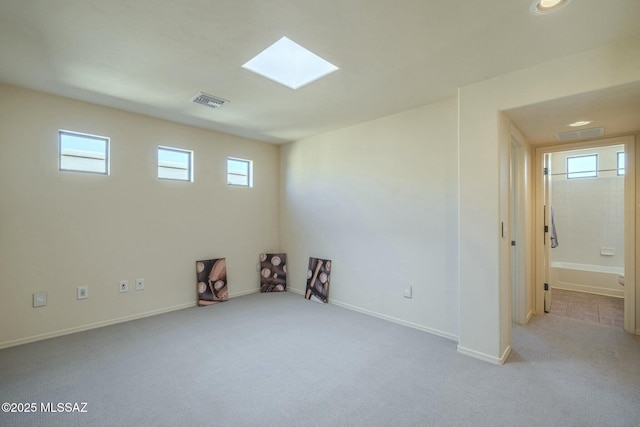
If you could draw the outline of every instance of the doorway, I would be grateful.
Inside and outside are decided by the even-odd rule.
[[[629,332],[635,332],[635,262],[635,233],[634,208],[635,204],[634,165],[635,142],[632,136],[536,148],[536,312],[563,315],[576,319],[622,327]]]

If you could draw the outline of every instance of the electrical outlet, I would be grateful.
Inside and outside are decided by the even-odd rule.
[[[81,286],[77,288],[77,299],[79,300],[84,299],[88,299],[89,295],[88,286]]]
[[[33,308],[37,307],[46,306],[47,304],[47,293],[45,292],[37,292],[33,294]]]
[[[404,288],[404,297],[407,298],[412,298],[412,286],[409,286]]]
[[[144,279],[142,278],[137,278],[135,282],[135,289],[136,291],[140,291],[145,289]]]
[[[119,283],[119,292],[121,293],[128,292],[128,281],[126,280],[120,280]]]

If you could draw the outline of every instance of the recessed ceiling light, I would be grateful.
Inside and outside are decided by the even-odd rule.
[[[243,65],[242,67],[262,76],[270,79],[295,90],[304,86],[339,69],[339,68],[301,46],[286,37],[282,38]]]
[[[530,11],[534,14],[538,15],[552,13],[560,9],[568,4],[572,0],[535,0],[530,7]]]
[[[581,121],[577,121],[569,124],[568,126],[573,127],[578,127],[587,125],[592,123],[592,121],[587,121],[583,120]]]

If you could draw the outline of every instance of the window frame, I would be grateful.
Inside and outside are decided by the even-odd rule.
[[[180,148],[159,145],[157,148],[157,178],[160,180],[169,181],[190,182],[194,182],[194,151]],[[178,169],[185,170],[185,169],[173,167],[165,166],[161,166],[160,153],[161,151],[165,151],[184,154],[188,154],[187,177],[186,179],[180,178],[176,178],[161,176],[160,172],[162,167],[169,169]]]
[[[110,139],[109,137],[90,134],[74,131],[59,129],[58,132],[58,172],[67,172],[84,173],[100,175],[110,175]],[[81,156],[75,156],[63,154],[63,140],[64,136],[68,136],[79,137],[88,140],[100,141],[104,143],[104,158]],[[104,161],[104,170],[102,171],[79,169],[63,168],[63,156],[99,160]]]
[[[625,170],[626,168],[626,152],[624,151],[618,151],[616,154],[617,164],[616,162],[617,168],[617,176],[624,176],[626,172]],[[621,162],[621,156],[622,158],[622,165]]]
[[[599,157],[597,153],[593,153],[591,154],[586,154],[571,156],[566,156],[566,179],[579,179],[596,178],[599,176],[598,171]],[[580,158],[585,158],[589,157],[595,158],[595,170],[577,171],[571,172],[569,166],[570,160]],[[590,175],[584,175],[588,173]],[[579,175],[577,176],[571,176],[573,175]]]
[[[253,162],[252,160],[235,157],[227,157],[227,185],[234,187],[253,188]],[[246,166],[247,173],[246,175],[242,174],[232,173],[230,172],[229,163],[231,161],[246,163],[247,167]],[[237,184],[230,182],[229,178],[231,175],[246,177],[247,184]]]

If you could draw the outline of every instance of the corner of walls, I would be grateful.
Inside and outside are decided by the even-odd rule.
[[[499,297],[500,317],[499,321],[500,327],[500,337],[499,352],[504,355],[511,347],[513,309],[512,304],[511,269],[510,257],[511,253],[511,244],[510,231],[511,227],[510,208],[510,189],[511,133],[511,122],[504,114],[499,113],[499,189],[501,228],[499,243],[499,263],[500,269],[499,278],[500,282]]]
[[[495,108],[496,81],[488,81],[483,84],[459,88],[459,142],[460,200],[459,204],[460,234],[459,258],[460,272],[460,326],[459,349],[469,355],[481,355],[498,360],[501,355],[499,349],[501,344],[500,325],[501,314],[500,305],[500,259],[501,219],[499,186],[500,182],[500,152],[499,137],[500,125],[498,112]]]
[[[503,365],[507,360],[512,350],[511,345],[508,345],[500,355],[499,357],[484,353],[471,349],[460,346],[457,347],[457,351],[462,354],[496,365]]]
[[[282,249],[290,254],[288,276],[289,288],[302,293],[306,284],[308,256],[333,259],[329,299],[339,305],[451,338],[457,336],[457,193],[456,98],[438,103],[283,145],[280,149],[281,199],[280,224]],[[403,289],[412,286],[412,299],[403,298]]]

